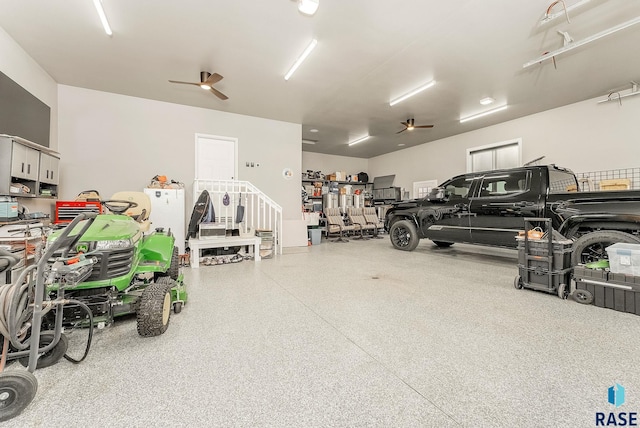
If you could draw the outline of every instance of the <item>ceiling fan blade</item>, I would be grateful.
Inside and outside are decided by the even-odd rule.
[[[402,122],[400,123],[406,127],[407,127],[410,125],[406,122]]]
[[[432,128],[435,126],[433,125],[416,125],[418,126],[414,126],[414,128]]]
[[[227,100],[228,98],[227,96],[214,88],[212,88],[209,90],[219,98],[222,100]]]
[[[406,128],[398,132],[395,133],[397,134],[401,133],[407,130],[407,128]]]
[[[168,81],[172,83],[183,84],[187,84],[199,86],[201,85],[200,83],[190,82],[176,81],[170,80]]]
[[[210,75],[203,84],[207,84],[207,85],[211,86],[224,78],[223,77],[217,73],[214,73]]]

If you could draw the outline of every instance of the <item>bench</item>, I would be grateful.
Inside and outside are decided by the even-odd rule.
[[[260,250],[261,238],[257,236],[244,237],[236,236],[229,236],[231,237],[219,238],[201,239],[189,238],[189,247],[191,252],[190,263],[191,267],[195,268],[199,268],[200,250],[205,249],[239,246],[248,246],[253,247],[252,249],[255,261],[260,261]]]

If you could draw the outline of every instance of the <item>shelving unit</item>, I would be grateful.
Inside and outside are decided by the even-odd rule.
[[[306,211],[322,211],[324,208],[325,200],[324,195],[328,194],[331,187],[335,186],[339,189],[337,195],[340,196],[340,189],[346,186],[352,186],[353,190],[360,189],[364,195],[364,206],[373,206],[373,200],[372,189],[373,183],[366,182],[350,181],[325,180],[317,179],[302,179],[302,185],[307,192],[309,200],[314,202],[308,204],[304,207]],[[322,182],[322,195],[318,196],[312,196],[314,192],[309,192],[309,186],[317,182]],[[313,204],[320,205],[320,209],[314,209]],[[337,206],[340,204],[336,201]]]
[[[0,195],[29,198],[42,197],[56,198],[58,194],[59,172],[59,162],[60,158],[58,153],[45,147],[18,137],[0,134]]]

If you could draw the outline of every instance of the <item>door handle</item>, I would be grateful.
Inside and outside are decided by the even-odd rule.
[[[532,206],[534,205],[534,202],[528,201],[521,201],[513,204],[514,207],[518,207],[522,208]]]
[[[30,174],[30,168],[31,164],[28,164],[27,167],[27,174]]]

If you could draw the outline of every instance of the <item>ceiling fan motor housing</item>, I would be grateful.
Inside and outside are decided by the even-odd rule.
[[[204,83],[211,75],[212,74],[206,71],[201,71],[200,74],[201,82]]]

